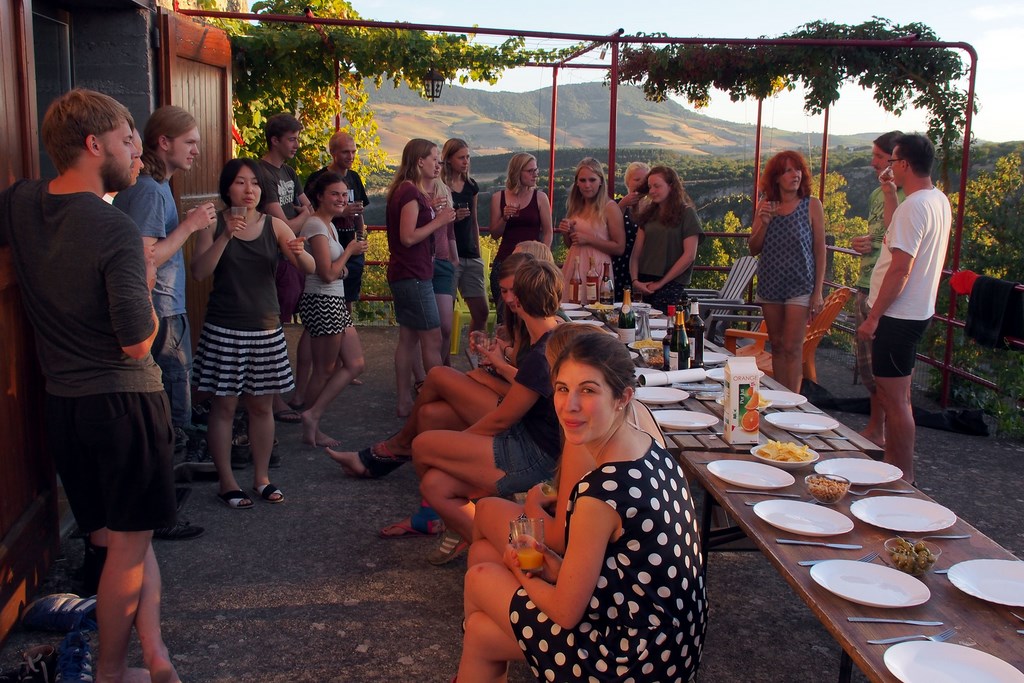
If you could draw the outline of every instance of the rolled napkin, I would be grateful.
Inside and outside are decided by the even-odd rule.
[[[666,372],[662,371],[646,372],[640,375],[638,379],[639,386],[663,386],[678,383],[690,383],[701,382],[705,380],[707,375],[703,368],[671,371]]]

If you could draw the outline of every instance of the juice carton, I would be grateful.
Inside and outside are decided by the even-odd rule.
[[[759,426],[760,416],[757,409],[759,397],[759,379],[762,373],[758,369],[754,359],[747,357],[730,357],[725,364],[724,422],[723,439],[728,443],[734,445],[756,445],[759,440]]]

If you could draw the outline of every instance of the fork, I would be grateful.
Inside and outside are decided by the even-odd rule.
[[[856,560],[859,562],[871,562],[879,556],[879,552],[872,552]],[[806,560],[797,562],[799,566],[811,566],[829,560]]]
[[[871,492],[882,492],[896,494],[912,494],[917,491],[911,490],[880,488],[870,488],[860,492],[854,491],[852,488],[847,490],[850,495],[861,496],[866,495]]]
[[[921,634],[883,639],[868,640],[868,644],[888,644],[899,643],[913,640],[922,639],[928,640],[934,642],[943,642],[949,640],[956,632],[956,628],[950,628],[938,634],[930,636]]]

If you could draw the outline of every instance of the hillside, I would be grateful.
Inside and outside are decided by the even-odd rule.
[[[394,89],[386,85],[379,92],[370,86],[370,104],[375,110],[383,147],[394,160],[410,137],[423,137],[441,142],[450,137],[461,137],[468,141],[477,155],[499,154],[514,151],[547,149],[550,124],[551,87],[523,93],[446,86],[439,101],[429,102],[407,88]],[[638,87],[622,86],[618,90],[617,147],[659,149],[697,155],[725,155],[752,152],[755,126],[732,123],[695,113],[672,101],[658,103],[646,101]],[[609,112],[609,88],[600,82],[560,86],[558,92],[557,143],[560,148],[607,148]],[[777,146],[799,148],[807,144],[806,134],[766,128],[763,134]],[[875,135],[866,133],[860,135],[831,137],[832,146],[868,146]]]

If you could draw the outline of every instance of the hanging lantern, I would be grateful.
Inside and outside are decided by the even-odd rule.
[[[432,102],[439,98],[444,85],[444,76],[432,67],[427,73],[424,79],[424,91],[427,96]]]

